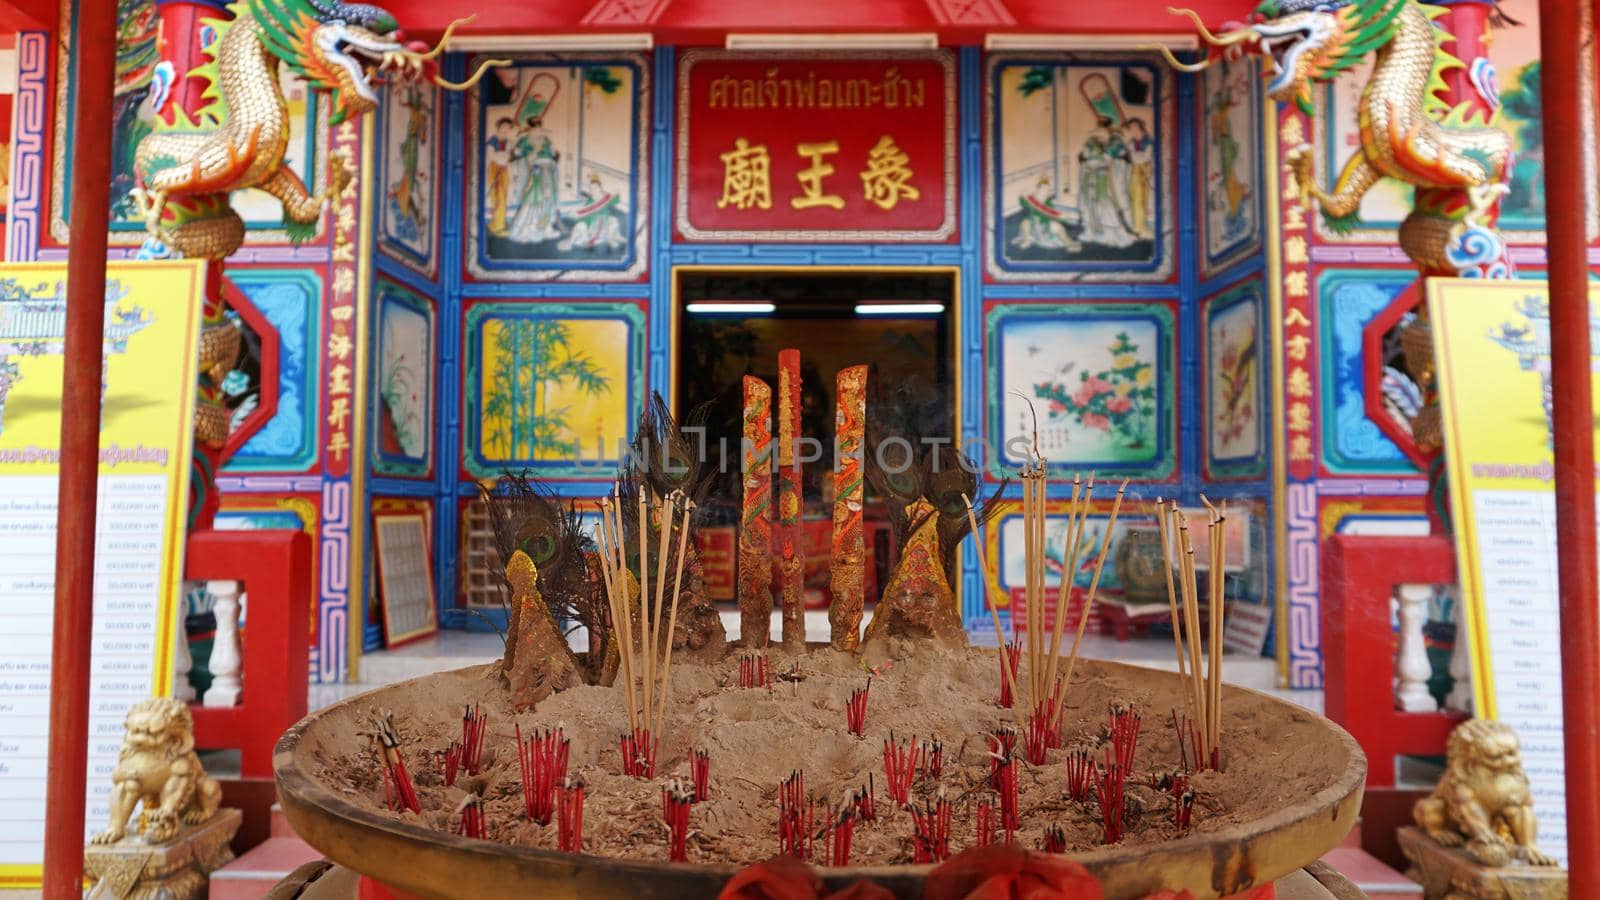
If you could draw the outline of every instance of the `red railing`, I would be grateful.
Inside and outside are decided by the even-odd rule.
[[[1397,640],[1391,622],[1391,602],[1401,585],[1453,584],[1457,577],[1453,548],[1448,538],[1336,535],[1325,544],[1322,567],[1322,632],[1325,672],[1325,713],[1356,737],[1368,757],[1368,788],[1383,788],[1395,786],[1395,757],[1402,754],[1444,755],[1448,734],[1465,715],[1450,711],[1406,712],[1396,708]],[[1457,636],[1459,642],[1469,639],[1464,633]]]
[[[219,707],[191,704],[197,748],[240,750],[242,778],[272,778],[272,750],[279,736],[307,713],[308,634],[311,597],[311,544],[303,531],[252,531],[200,531],[189,536],[185,561],[186,580],[239,582],[249,601],[246,632],[241,634],[242,692],[236,705]]]

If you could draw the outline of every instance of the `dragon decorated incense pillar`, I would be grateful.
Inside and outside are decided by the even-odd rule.
[[[779,392],[777,413],[779,426],[778,502],[775,531],[779,594],[782,602],[782,641],[785,646],[794,649],[803,647],[806,639],[804,604],[805,555],[803,543],[802,520],[803,503],[801,482],[802,470],[798,452],[801,424],[801,380],[799,351],[791,349],[779,352]]]
[[[744,400],[742,454],[743,497],[738,549],[738,600],[741,617],[741,643],[748,647],[765,648],[768,643],[773,602],[771,589],[772,567],[771,527],[772,511],[772,389],[761,379],[746,375],[743,379]]]
[[[865,560],[863,522],[864,486],[863,458],[864,448],[865,394],[868,366],[859,365],[840,370],[836,380],[836,406],[833,528],[830,564],[832,597],[829,612],[832,645],[839,649],[853,649],[860,643],[860,628],[864,603],[864,570]]]
[[[237,328],[227,319],[221,284],[222,257],[209,257],[202,304],[202,338],[195,413],[195,436],[188,524],[191,529],[209,527],[220,502],[214,486],[215,474],[224,461],[224,450],[232,420],[224,400],[222,381],[239,357],[241,337]],[[198,118],[210,102],[206,97],[207,46],[215,40],[216,28],[209,22],[226,21],[232,17],[225,3],[202,0],[163,0],[156,5],[160,23],[160,58],[153,80],[152,100],[163,128],[173,128],[178,121]],[[172,217],[203,209],[227,206],[227,195],[211,194],[190,204],[173,206]],[[172,255],[149,245],[140,252],[143,259]]]
[[[284,65],[324,99],[330,125],[338,126],[376,108],[375,78],[380,71],[398,81],[428,77],[446,89],[466,89],[496,60],[487,61],[470,81],[458,85],[441,80],[434,67],[439,51],[401,45],[397,20],[381,7],[330,0],[240,0],[224,8],[195,0],[162,2],[162,58],[153,77],[152,102],[158,116],[153,131],[140,141],[134,153],[135,198],[144,220],[147,235],[138,257],[203,259],[209,262],[201,341],[199,399],[196,408],[195,494],[191,499],[190,527],[207,525],[217,504],[212,477],[226,454],[233,418],[223,399],[223,382],[238,358],[243,337],[227,316],[222,263],[242,245],[246,226],[229,202],[233,192],[254,188],[273,196],[283,207],[283,230],[295,244],[310,239],[330,202],[344,196],[353,179],[350,160],[338,152],[331,154],[324,188],[312,192],[285,162],[290,136],[290,119],[279,76]]]

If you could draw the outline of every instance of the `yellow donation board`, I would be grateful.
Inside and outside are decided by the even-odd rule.
[[[91,687],[86,834],[105,828],[112,773],[120,747],[125,710],[143,698],[170,693],[174,620],[177,609],[188,495],[203,263],[188,261],[114,263],[108,266],[94,583],[94,630],[90,646]],[[42,873],[51,633],[53,612],[65,311],[66,266],[59,264],[0,265],[0,618],[0,810],[0,887],[36,887]]]
[[[1566,824],[1553,458],[1550,421],[1550,368],[1547,287],[1544,281],[1429,279],[1429,303],[1445,433],[1445,448],[1465,619],[1470,634],[1476,709],[1480,716],[1504,721],[1517,731],[1539,821],[1539,845],[1548,853],[1566,862]],[[1600,319],[1591,318],[1591,342],[1599,331]],[[1600,304],[1600,291],[1591,287],[1591,305]]]

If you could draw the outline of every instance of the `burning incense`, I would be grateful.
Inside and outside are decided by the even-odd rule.
[[[869,676],[865,687],[853,690],[847,703],[847,729],[849,733],[858,737],[863,737],[871,680]]]
[[[849,865],[855,815],[855,809],[848,803],[837,811],[829,829],[828,865],[837,867]]]
[[[1207,535],[1208,632],[1204,648],[1205,663],[1202,667],[1202,641],[1200,637],[1198,577],[1193,544],[1186,517],[1175,502],[1157,512],[1169,577],[1169,605],[1174,617],[1174,643],[1184,695],[1185,715],[1180,719],[1174,709],[1171,720],[1178,735],[1181,761],[1185,769],[1221,768],[1221,690],[1223,625],[1226,613],[1225,568],[1226,514],[1201,496],[1210,516]],[[1171,584],[1172,555],[1171,538],[1175,538],[1179,570],[1178,585]]]
[[[392,713],[385,711],[373,718],[379,755],[384,767],[385,807],[393,811],[408,810],[414,813],[420,813],[420,805],[399,746],[399,740]]]
[[[937,781],[941,776],[943,768],[943,761],[942,742],[936,739],[922,742],[922,759],[920,773],[925,780]]]
[[[1118,488],[1102,539],[1085,605],[1080,615],[1065,674],[1061,681],[1062,689],[1054,704],[1051,721],[1053,726],[1058,726],[1063,712],[1067,691],[1070,687],[1086,625],[1091,617],[1106,557],[1128,483],[1126,478]]]
[[[524,743],[519,726],[515,727],[525,811],[529,819],[546,826],[555,812],[557,785],[566,781],[570,742],[565,736],[563,726],[558,725],[556,729],[537,732]]]
[[[1097,786],[1098,801],[1104,830],[1104,843],[1109,844],[1117,843],[1122,839],[1127,771],[1121,768],[1120,764],[1113,760],[1108,751],[1105,765],[1100,768]]]
[[[1013,686],[1018,676],[1021,650],[1020,641],[1014,638],[1010,643],[1002,643],[998,657],[1001,668],[1002,666],[998,705],[1003,708],[1013,708],[1014,704]]]
[[[814,821],[814,806],[805,795],[803,772],[796,770],[779,786],[779,852],[803,860],[809,859]]]
[[[602,525],[596,536],[600,546],[613,629],[619,636],[620,666],[630,729],[620,740],[624,773],[641,777],[653,777],[655,753],[664,724],[669,696],[673,646],[691,521],[696,505],[679,491],[657,500],[646,486],[641,486],[638,502],[638,588],[633,591],[633,574],[627,565],[619,486],[602,504]],[[653,523],[657,530],[656,587],[653,608],[650,599],[649,531]],[[670,602],[666,598],[669,564],[673,570]],[[635,610],[638,622],[637,646],[632,635]],[[665,639],[662,635],[663,618],[666,622]]]
[[[864,822],[876,822],[874,793],[875,789],[873,775],[869,772],[869,782],[864,788],[858,788],[853,800],[853,808]]]
[[[767,655],[763,653],[758,655],[751,654],[740,657],[739,688],[765,687],[769,692],[772,688],[773,682],[772,674],[769,668]]]
[[[457,808],[458,820],[457,833],[467,837],[482,840],[487,839],[486,817],[482,798],[476,794],[469,794]]]
[[[894,802],[903,807],[908,806],[910,787],[914,776],[917,770],[922,748],[913,738],[902,744],[895,744],[892,732],[884,743],[884,764],[886,772],[886,790],[889,796]]]
[[[442,779],[446,787],[453,786],[459,773],[463,749],[459,741],[452,741],[446,750],[436,755]]]
[[[1142,719],[1133,708],[1115,705],[1110,709],[1108,728],[1112,740],[1114,756],[1117,763],[1124,772],[1131,772],[1133,768],[1133,760]]]
[[[765,648],[768,642],[773,601],[771,582],[772,477],[772,392],[766,382],[748,375],[743,378],[744,413],[743,418],[743,485],[741,527],[739,531],[738,599],[741,619],[741,643],[746,647]]]
[[[1018,802],[1019,778],[1018,767],[1014,758],[1008,757],[1000,760],[995,768],[994,776],[1000,799],[1000,810],[1001,822],[1007,844],[1012,842],[1019,825],[1019,813]]]
[[[694,801],[693,789],[686,788],[678,779],[674,779],[662,788],[662,800],[663,818],[669,831],[669,860],[675,862],[687,862],[686,845],[689,811]]]
[[[948,859],[950,854],[949,838],[952,815],[952,805],[941,791],[935,801],[920,809],[914,808],[910,810],[914,827],[914,863],[919,864],[942,862]]]
[[[690,755],[691,779],[693,787],[693,799],[695,803],[704,802],[709,796],[709,752],[702,749],[693,751]]]
[[[1018,649],[1012,650],[1012,661],[1010,665],[1001,664],[1002,680],[1001,695],[1003,707],[1011,708],[1013,702],[1007,702],[1016,695],[1018,676],[1016,657],[1020,649],[1019,642],[1014,638],[1010,645]],[[982,580],[987,594],[988,587],[992,582],[985,553],[979,538],[979,525],[970,496],[962,494],[982,573]],[[1005,657],[1007,644],[996,605],[991,601],[985,604],[990,614],[998,648],[1002,661]]]
[[[569,853],[580,853],[582,848],[582,832],[585,785],[581,780],[574,782],[571,778],[567,778],[557,794],[558,820],[558,851]]]
[[[1065,761],[1068,788],[1067,792],[1070,799],[1077,802],[1087,801],[1096,775],[1095,763],[1088,749],[1080,748],[1069,753]]]
[[[481,767],[484,735],[486,727],[486,716],[476,704],[463,710],[460,766],[467,774],[475,776],[479,774]]]

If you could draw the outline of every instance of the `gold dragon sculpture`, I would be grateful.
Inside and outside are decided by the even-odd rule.
[[[1266,0],[1256,7],[1251,25],[1219,34],[1211,33],[1192,10],[1172,9],[1192,19],[1206,44],[1227,54],[1253,48],[1266,56],[1267,95],[1280,102],[1293,102],[1308,115],[1313,114],[1313,87],[1372,56],[1373,70],[1363,89],[1357,113],[1361,143],[1328,190],[1317,183],[1311,146],[1302,144],[1287,155],[1286,164],[1304,201],[1316,200],[1330,229],[1340,233],[1356,227],[1361,197],[1384,176],[1418,187],[1415,209],[1400,226],[1400,246],[1424,271],[1454,273],[1504,247],[1490,225],[1491,209],[1504,190],[1511,152],[1511,138],[1492,121],[1473,115],[1465,104],[1449,109],[1438,95],[1445,86],[1440,73],[1462,64],[1441,48],[1447,35],[1431,21],[1443,9],[1424,6],[1414,0]],[[1191,73],[1205,68],[1218,57],[1194,63],[1180,62],[1167,48],[1155,47],[1174,68]]]
[[[456,84],[441,77],[434,66],[451,32],[460,22],[452,23],[437,46],[426,50],[400,43],[397,20],[381,7],[330,0],[241,0],[230,6],[231,20],[206,20],[218,35],[205,50],[207,61],[188,75],[208,82],[200,107],[191,114],[174,101],[158,129],[141,141],[135,153],[136,199],[144,215],[148,237],[143,255],[223,260],[241,245],[245,225],[228,203],[231,192],[257,187],[282,202],[286,233],[297,243],[311,237],[324,207],[351,184],[349,161],[333,155],[325,188],[313,193],[285,163],[291,117],[278,79],[280,63],[305,80],[311,89],[327,96],[333,126],[377,108],[376,84],[380,77],[410,80],[426,77],[447,90],[465,90],[476,83],[488,67],[505,61],[487,60],[469,80]]]

